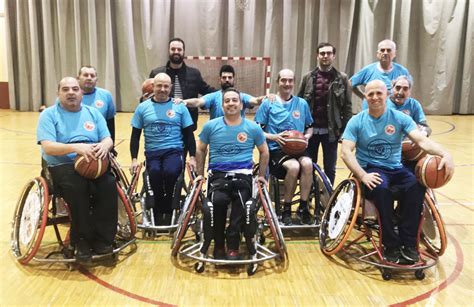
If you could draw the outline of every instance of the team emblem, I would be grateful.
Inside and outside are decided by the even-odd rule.
[[[85,130],[89,131],[93,131],[95,127],[94,123],[89,121],[87,121],[83,124],[85,125],[83,126]]]
[[[298,111],[293,111],[292,116],[294,117],[292,118],[299,119],[300,117],[300,112]]]
[[[245,143],[243,142],[247,141],[247,134],[243,132],[239,133],[237,136],[237,140],[241,143]]]
[[[95,101],[95,106],[98,108],[102,108],[104,106],[104,102],[102,100],[99,100]]]
[[[166,113],[167,117],[172,118],[174,118],[176,114],[175,113],[172,109],[168,110]]]
[[[395,132],[395,127],[392,125],[387,125],[385,128],[385,133],[388,135],[393,135]]]

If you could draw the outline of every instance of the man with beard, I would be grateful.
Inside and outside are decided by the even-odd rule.
[[[78,81],[83,93],[82,104],[90,106],[98,109],[105,119],[113,141],[115,140],[115,127],[114,118],[116,114],[115,104],[114,103],[113,98],[110,92],[102,88],[96,86],[98,80],[96,68],[90,66],[82,66],[79,70],[77,78]]]
[[[172,38],[169,42],[169,60],[165,66],[159,67],[152,70],[149,77],[154,78],[159,73],[165,73],[169,75],[172,81],[172,90],[169,97],[185,99],[198,97],[199,94],[204,95],[215,91],[216,89],[208,85],[203,79],[199,70],[195,68],[188,66],[184,63],[185,45],[184,41],[179,38]],[[197,129],[198,115],[198,109],[194,107],[188,108],[193,121],[193,131]]]
[[[358,86],[363,85],[365,86],[370,80],[382,80],[386,85],[388,91],[390,92],[392,87],[392,81],[401,75],[406,75],[408,78],[413,79],[412,78],[408,70],[403,66],[397,63],[393,62],[393,60],[396,56],[396,44],[392,40],[386,39],[378,43],[377,57],[379,61],[368,65],[361,69],[360,71],[353,75],[349,81],[355,94],[363,99],[364,97],[363,91],[360,90]]]
[[[183,147],[187,149],[190,155],[189,165],[193,170],[196,166],[195,157],[196,146],[192,128],[193,123],[188,110],[182,104],[177,104],[169,97],[172,87],[170,76],[164,73],[159,73],[154,78],[154,96],[138,105],[131,120],[132,130],[130,145],[130,154],[132,158],[132,163],[130,168],[132,175],[137,171],[139,164],[137,160],[141,133],[144,129],[145,141],[146,168],[149,175],[151,187],[154,193],[155,204],[153,212],[156,225],[170,225],[172,214],[172,204],[175,184],[182,171],[184,163]]]
[[[210,110],[210,120],[219,117],[224,116],[224,112],[222,106],[223,92],[228,88],[234,87],[235,72],[233,67],[229,65],[223,65],[221,68],[219,73],[221,86],[221,90],[216,91],[212,93],[205,95],[199,98],[195,98],[187,99],[183,101],[187,107],[198,107]],[[241,92],[240,95],[241,102],[243,103],[243,108],[240,114],[244,117],[246,108],[252,108],[252,107],[260,104],[265,97],[266,96],[255,97]]]
[[[337,70],[332,66],[336,56],[336,49],[331,43],[319,43],[317,50],[317,55],[318,65],[315,69],[304,76],[297,96],[304,98],[309,103],[314,121],[313,126],[313,136],[309,139],[308,152],[315,163],[318,163],[318,154],[320,143],[323,151],[324,171],[332,184],[334,184],[336,172],[338,141],[343,132],[346,125],[352,115],[351,88],[346,74]]]
[[[261,125],[264,130],[270,152],[270,172],[278,178],[284,178],[285,191],[284,196],[284,206],[282,214],[282,221],[284,225],[292,225],[291,206],[299,177],[300,183],[300,202],[297,214],[301,224],[311,224],[311,219],[308,206],[308,200],[313,180],[313,164],[311,159],[306,152],[298,156],[291,156],[283,153],[281,147],[285,142],[285,134],[290,130],[296,130],[304,134],[307,141],[313,136],[313,121],[308,104],[304,99],[292,95],[294,84],[294,72],[288,69],[282,69],[278,75],[278,91],[274,103],[265,98],[255,116],[255,121]]]
[[[90,262],[93,252],[97,254],[107,254],[113,252],[113,244],[117,228],[117,191],[115,178],[109,170],[97,179],[92,180],[81,176],[74,170],[74,160],[77,155],[83,155],[87,161],[101,159],[107,156],[113,145],[105,120],[96,108],[82,104],[83,95],[77,79],[73,77],[65,77],[59,82],[57,103],[41,112],[37,128],[37,140],[42,150],[42,158],[46,161],[48,169],[53,179],[54,191],[60,194],[69,206],[71,213],[71,242],[75,249],[75,257],[78,262]]]

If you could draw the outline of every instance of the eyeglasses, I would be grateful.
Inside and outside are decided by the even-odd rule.
[[[320,57],[321,56],[327,56],[325,55],[330,56],[334,53],[331,51],[323,51],[319,52]]]
[[[407,86],[400,86],[398,85],[394,87],[396,91],[399,91],[403,89],[403,91],[408,91],[410,88]]]
[[[383,48],[379,50],[381,51],[379,52],[384,53],[385,52],[389,53],[393,50],[389,48]]]

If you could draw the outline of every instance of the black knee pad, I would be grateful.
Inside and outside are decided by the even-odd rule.
[[[246,239],[252,239],[257,229],[257,221],[256,217],[257,205],[257,200],[253,198],[248,200],[245,204],[244,208],[245,212],[244,221],[242,226],[244,235]]]
[[[207,198],[205,198],[202,203],[203,219],[203,225],[204,239],[206,242],[210,242],[213,239],[214,235],[214,208],[212,202]]]

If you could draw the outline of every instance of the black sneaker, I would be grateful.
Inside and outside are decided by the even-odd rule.
[[[107,244],[102,242],[94,242],[93,247],[93,251],[98,255],[102,255],[109,254],[113,253],[113,247],[111,244]]]
[[[76,261],[80,263],[87,263],[91,262],[92,256],[91,249],[89,243],[83,239],[79,239],[76,245],[75,256]]]
[[[401,253],[399,247],[386,247],[383,252],[383,256],[385,260],[392,263],[396,263],[396,264],[400,262]]]
[[[416,248],[415,247],[403,246],[401,249],[401,256],[407,260],[415,263],[419,261],[420,259],[419,254]]]
[[[240,255],[238,250],[231,250],[230,248],[227,252],[227,260],[238,260],[240,259]]]
[[[218,259],[223,260],[221,259],[226,259],[226,254],[225,249],[224,247],[218,248],[220,247],[214,247],[213,256],[214,259]]]
[[[297,215],[299,219],[301,224],[305,224],[308,225],[311,223],[311,219],[309,211],[307,208],[299,208],[297,211]]]
[[[292,210],[284,210],[282,214],[282,223],[287,226],[292,224],[291,211]]]

